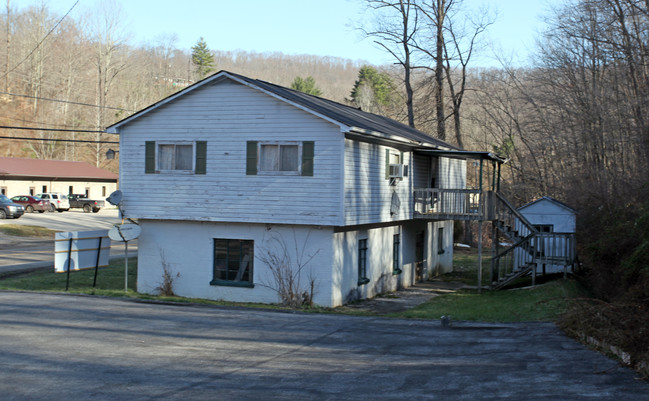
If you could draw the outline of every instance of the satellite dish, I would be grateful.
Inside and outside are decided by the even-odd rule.
[[[116,206],[120,204],[122,200],[122,192],[119,190],[117,190],[112,193],[109,196],[106,200],[109,203]]]
[[[128,224],[121,224],[113,226],[108,232],[108,237],[112,240],[120,242],[126,242],[138,238],[141,232],[141,227],[136,224],[126,223]]]

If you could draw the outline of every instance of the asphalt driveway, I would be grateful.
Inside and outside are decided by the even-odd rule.
[[[436,321],[399,320],[386,318],[276,312],[248,309],[150,304],[114,299],[66,295],[0,292],[0,399],[5,400],[253,400],[422,400],[644,400],[649,399],[649,384],[638,380],[634,372],[562,335],[554,325],[546,323],[506,324],[456,323],[448,329]]]

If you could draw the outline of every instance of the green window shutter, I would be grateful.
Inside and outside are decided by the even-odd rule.
[[[206,157],[207,141],[196,141],[196,149],[195,174],[206,174]]]
[[[314,176],[314,141],[304,141],[302,148],[302,169],[301,176]]]
[[[385,179],[389,179],[389,173],[390,155],[390,151],[391,150],[387,149],[385,151]]]
[[[247,141],[246,169],[246,175],[257,175],[257,141]]]
[[[155,173],[155,141],[145,141],[145,174],[151,174]]]

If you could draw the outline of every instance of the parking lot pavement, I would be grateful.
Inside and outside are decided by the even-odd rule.
[[[85,213],[80,209],[71,209],[67,211],[59,213],[54,212],[38,213],[26,213],[18,219],[8,219],[0,220],[0,224],[34,225],[58,231],[87,231],[111,228],[114,224],[122,222],[117,208],[105,208],[96,213]]]
[[[0,275],[21,271],[29,271],[39,268],[54,268],[54,238],[35,238],[0,235]],[[73,209],[62,213],[36,213],[26,214],[18,219],[12,219],[0,220],[0,224],[32,225],[47,228],[58,231],[87,231],[108,229],[122,221],[116,208],[108,208],[96,213],[85,213],[80,210]],[[111,258],[124,257],[125,248],[124,243],[113,241],[111,247]],[[137,256],[137,240],[129,242],[128,248],[130,256]]]
[[[0,292],[0,392],[3,400],[93,399],[98,400],[397,400],[405,399],[466,400],[644,400],[649,398],[649,384],[636,380],[634,372],[566,337],[551,323],[489,324],[464,322],[441,328],[440,322],[322,314],[287,313],[250,309],[141,303],[127,300],[66,295]]]

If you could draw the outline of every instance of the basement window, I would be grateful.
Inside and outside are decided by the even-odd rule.
[[[253,287],[254,240],[230,239],[214,239],[214,255],[213,280],[209,283],[212,285],[220,285],[246,287]]]

